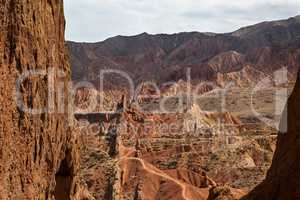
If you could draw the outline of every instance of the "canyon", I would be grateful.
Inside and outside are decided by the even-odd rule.
[[[277,134],[285,102],[281,103],[280,112],[276,111],[278,91],[285,89],[289,95],[294,86],[299,65],[299,40],[300,22],[298,16],[283,20],[263,23],[243,28],[232,33],[220,34],[210,34],[194,32],[188,33],[150,35],[146,33],[134,36],[119,36],[96,43],[85,43],[67,42],[73,67],[72,78],[75,84],[89,82],[95,86],[91,88],[79,87],[76,96],[77,116],[83,130],[87,149],[83,155],[83,179],[87,181],[89,189],[96,199],[241,199],[257,198],[268,179],[264,180],[268,170],[271,166],[274,153],[276,159],[276,151]],[[101,70],[112,70],[118,73],[106,76],[104,88],[101,85]],[[137,95],[131,99],[129,83],[138,88]],[[277,73],[286,77],[286,83],[276,79]],[[117,118],[106,112],[107,110],[119,112]],[[131,84],[122,73],[124,73],[133,80]],[[166,108],[165,112],[160,111],[162,103]],[[89,110],[90,105],[96,105],[93,110]],[[103,101],[104,105],[97,105],[98,101]],[[278,190],[268,185],[273,192]],[[171,86],[163,84],[172,81]],[[225,91],[225,97],[219,96]]]
[[[155,200],[173,200],[298,199],[300,194],[297,189],[299,178],[299,116],[298,101],[300,97],[298,68],[300,64],[300,17],[296,16],[285,20],[266,22],[243,28],[231,33],[220,34],[195,32],[187,33],[150,35],[146,33],[135,36],[119,36],[96,43],[80,43],[65,41],[65,21],[62,1],[35,1],[5,0],[0,3],[1,30],[0,43],[0,199],[83,200]],[[138,94],[131,98],[125,77],[109,76],[102,91],[99,79],[102,70],[115,70],[124,72],[132,78],[134,86],[141,86]],[[279,91],[285,91],[290,96],[287,102],[278,102]],[[94,87],[86,88],[78,83],[83,81],[91,83]],[[278,73],[283,76],[284,81],[276,79]],[[103,106],[97,104],[100,99],[104,102]],[[161,111],[161,104],[166,109]],[[161,95],[156,95],[158,89]]]

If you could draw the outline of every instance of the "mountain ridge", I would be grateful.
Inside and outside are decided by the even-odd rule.
[[[192,80],[201,81],[209,81],[216,82],[218,69],[217,71],[212,68],[210,63],[213,61],[215,66],[221,66],[226,63],[227,69],[222,73],[238,71],[245,67],[251,66],[255,70],[259,70],[269,75],[278,69],[287,66],[291,72],[295,72],[299,68],[300,54],[300,23],[299,16],[284,20],[264,22],[255,25],[242,28],[232,33],[218,34],[211,34],[196,32],[186,32],[171,34],[160,34],[152,35],[147,33],[143,33],[135,36],[117,36],[106,40],[102,42],[92,43],[86,43],[66,42],[70,52],[71,62],[73,70],[72,78],[75,82],[85,80],[91,81],[98,86],[100,70],[105,69],[116,69],[127,73],[137,84],[142,81],[156,81],[158,84],[170,81],[177,81],[186,77],[186,72],[189,67],[192,71]],[[242,58],[237,63],[236,56],[230,55],[230,52],[237,52]],[[120,81],[110,81],[110,84],[114,84]],[[219,56],[218,63],[213,59]]]
[[[223,35],[229,35],[234,33],[242,29],[245,29],[260,25],[266,24],[269,23],[283,22],[293,20],[299,20],[300,22],[300,14],[292,17],[290,17],[285,19],[277,20],[272,21],[272,20],[265,21],[258,23],[246,26],[230,32],[216,33],[218,32],[210,32],[192,31],[187,31],[171,33],[157,33],[153,34],[146,32],[141,33],[132,35],[118,35],[106,38],[106,39],[93,42],[77,41],[71,40],[67,40],[67,42],[74,43],[92,44],[96,44],[104,42],[110,39],[113,39],[119,37],[126,38],[130,38],[139,36],[143,35],[154,36],[170,36],[188,33],[202,34],[210,36]]]

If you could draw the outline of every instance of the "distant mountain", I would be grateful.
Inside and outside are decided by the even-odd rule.
[[[187,68],[191,68],[192,72],[192,79],[195,81],[203,81],[207,80],[214,81],[228,73],[240,72],[246,67],[252,74],[258,70],[263,73],[268,74],[281,67],[286,66],[291,72],[295,72],[298,68],[300,64],[300,17],[296,16],[285,20],[266,22],[243,28],[231,33],[219,34],[211,33],[187,32],[169,35],[165,34],[152,35],[145,33],[134,36],[117,36],[98,43],[86,43],[66,42],[70,52],[72,71],[72,77],[74,81],[87,80],[98,83],[99,75],[101,69],[118,69],[126,72],[137,82],[149,80],[154,80],[160,83],[185,79],[185,75]],[[111,83],[116,83],[114,76],[110,78]],[[117,81],[118,84],[123,81]]]

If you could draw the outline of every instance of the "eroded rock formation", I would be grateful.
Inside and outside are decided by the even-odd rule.
[[[277,200],[286,199],[299,199],[300,195],[300,192],[298,188],[299,184],[300,176],[299,170],[300,166],[299,158],[300,154],[299,142],[300,126],[298,121],[300,118],[299,102],[300,100],[300,77],[298,72],[298,79],[293,92],[288,102],[287,107],[287,133],[280,133],[278,137],[277,148],[274,156],[272,165],[264,182],[251,192],[244,198],[245,200],[252,199],[268,200],[271,199]],[[286,121],[283,115],[282,126],[283,128],[285,125]]]
[[[74,198],[81,199],[79,192],[83,191],[77,183],[76,176],[79,164],[78,155],[78,140],[67,120],[67,84],[70,79],[70,67],[65,49],[64,36],[65,21],[63,11],[63,2],[56,0],[25,1],[20,0],[0,0],[0,20],[1,24],[0,39],[0,129],[0,199],[67,199]],[[43,112],[39,114],[31,114],[16,104],[22,102],[25,107],[38,109],[46,107],[52,107],[51,112]],[[25,75],[30,70],[40,70],[38,76],[29,75],[21,81],[19,95],[15,94],[15,87],[19,78]],[[47,76],[51,69],[63,72],[64,75]],[[57,87],[62,86],[61,90],[64,98],[59,100]],[[50,93],[49,85],[53,86],[54,92]],[[62,112],[58,112],[58,104]]]
[[[298,189],[300,177],[299,171],[300,167],[299,156],[300,155],[299,140],[300,126],[298,122],[300,116],[299,111],[300,89],[300,77],[298,71],[298,77],[293,92],[288,101],[286,108],[286,112],[284,112],[281,121],[281,131],[278,136],[277,146],[271,167],[268,172],[266,179],[247,195],[242,198],[242,200],[266,200],[299,199],[300,193]],[[215,188],[210,191],[210,199],[234,199],[228,189],[224,192],[219,188]]]

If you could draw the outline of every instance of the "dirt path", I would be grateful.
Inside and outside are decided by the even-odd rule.
[[[192,187],[174,178],[162,171],[158,169],[150,164],[145,162],[143,159],[133,157],[129,157],[127,156],[134,152],[130,149],[125,155],[121,157],[117,163],[118,166],[121,162],[128,161],[136,161],[140,162],[144,170],[147,172],[158,176],[171,181],[175,183],[181,187],[182,191],[182,195],[183,199],[188,200],[192,200],[188,197],[187,192],[188,194],[188,187]],[[203,199],[207,199],[206,195],[203,195]],[[122,150],[126,149],[123,145],[121,148],[125,148]]]

